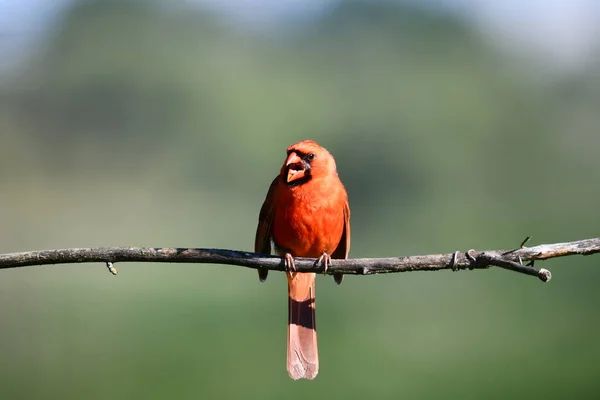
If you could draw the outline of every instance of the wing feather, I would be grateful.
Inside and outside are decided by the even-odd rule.
[[[332,253],[331,258],[334,259],[344,259],[348,258],[350,247],[351,236],[350,221],[350,210],[348,201],[346,201],[344,205],[344,210],[343,214],[344,220],[344,227],[340,241],[336,250]],[[343,274],[334,274],[334,279],[337,284],[341,284],[343,278]]]
[[[279,178],[279,174],[272,182],[270,186],[264,202],[259,213],[259,219],[255,237],[254,251],[257,253],[267,254],[271,254],[272,229],[275,210],[275,193]],[[259,267],[258,272],[260,281],[263,282],[267,279],[268,270]]]

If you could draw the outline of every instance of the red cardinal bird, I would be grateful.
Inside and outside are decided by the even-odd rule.
[[[287,148],[287,157],[277,177],[273,180],[259,214],[259,219],[255,240],[255,253],[271,254],[271,240],[278,254],[285,257],[285,264],[288,271],[288,298],[289,314],[288,319],[287,370],[292,379],[308,378],[313,379],[318,372],[317,336],[315,318],[315,273],[295,273],[294,257],[318,258],[318,263],[324,264],[325,272],[332,259],[347,259],[350,246],[350,212],[346,190],[338,176],[334,158],[328,151],[312,140],[304,140]],[[264,269],[259,269],[259,280],[266,280],[268,271]],[[333,276],[337,284],[341,283],[343,275]]]

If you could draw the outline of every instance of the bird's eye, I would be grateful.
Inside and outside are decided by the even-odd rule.
[[[307,158],[308,161],[312,161],[315,157],[315,154],[313,153],[309,153],[306,158]]]

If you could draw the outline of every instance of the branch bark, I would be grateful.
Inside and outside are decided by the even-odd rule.
[[[484,269],[494,266],[537,277],[546,282],[552,277],[547,269],[536,269],[533,265],[534,261],[573,255],[588,255],[600,253],[600,238],[593,238],[579,241],[541,245],[532,247],[523,247],[524,243],[518,248],[511,250],[495,250],[458,252],[454,253],[383,258],[362,258],[342,260],[333,260],[326,274],[340,273],[344,274],[365,275],[414,271],[433,271],[447,269],[455,270],[474,269]],[[224,264],[254,268],[262,267],[273,271],[286,271],[282,257],[264,255],[256,253],[223,249],[177,248],[109,247],[111,248],[76,248],[0,254],[0,269],[4,269],[40,265],[75,263],[87,263],[104,262],[111,273],[116,274],[113,263],[126,262],[197,263]],[[296,258],[295,265],[298,272],[323,272],[322,265],[315,265],[316,259]],[[526,266],[522,262],[529,262]]]

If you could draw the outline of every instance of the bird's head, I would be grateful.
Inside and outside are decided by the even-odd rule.
[[[292,145],[287,150],[287,157],[281,169],[281,176],[285,183],[290,186],[296,186],[307,182],[314,178],[324,177],[330,174],[336,174],[336,165],[333,156],[324,148],[312,140],[305,140]]]

